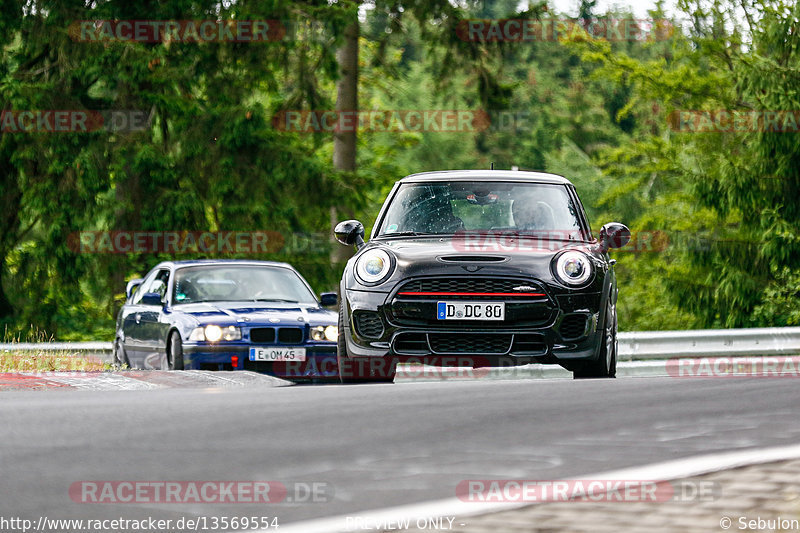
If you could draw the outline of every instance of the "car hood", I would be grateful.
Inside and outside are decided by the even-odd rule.
[[[322,325],[335,324],[338,317],[336,313],[318,306],[286,303],[260,302],[209,302],[203,303],[182,304],[174,307],[174,310],[179,311],[193,317],[200,324],[209,323],[234,324],[250,326],[263,325],[302,325],[307,323],[313,325]]]

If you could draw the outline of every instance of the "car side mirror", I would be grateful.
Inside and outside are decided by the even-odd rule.
[[[322,306],[327,307],[334,306],[338,304],[338,297],[337,293],[333,292],[324,293],[320,294],[320,302]]]
[[[357,220],[347,220],[337,224],[334,230],[335,237],[340,243],[348,246],[355,245],[358,250],[365,244],[364,239],[365,232],[363,224]]]
[[[141,303],[144,305],[153,305],[162,306],[162,298],[160,293],[149,292],[142,295]]]
[[[610,249],[615,248],[620,248],[626,245],[631,240],[631,234],[629,228],[623,224],[615,222],[611,222],[602,227],[599,234],[599,243],[601,251],[605,253]]]
[[[134,292],[142,283],[143,279],[139,278],[137,279],[133,279],[128,282],[126,288],[126,298],[130,298]]]

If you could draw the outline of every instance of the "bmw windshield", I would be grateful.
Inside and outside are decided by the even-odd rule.
[[[174,288],[174,300],[175,304],[220,301],[259,301],[300,303],[308,305],[317,305],[316,297],[294,271],[287,268],[251,265],[253,266],[233,265],[229,266],[210,265],[177,269]]]
[[[405,183],[399,187],[381,222],[377,237],[432,235],[451,235],[463,232],[511,232],[523,235],[529,234],[538,236],[549,235],[555,238],[570,240],[587,240],[581,226],[576,206],[563,185],[537,183],[457,181],[453,182]]]

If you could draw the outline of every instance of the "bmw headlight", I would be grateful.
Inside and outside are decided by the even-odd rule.
[[[379,248],[368,251],[361,255],[356,263],[355,270],[357,277],[364,283],[370,285],[378,284],[383,281],[390,275],[393,268],[393,262],[391,256],[385,251]]]
[[[311,332],[311,336],[312,340],[318,341],[322,341],[324,340],[334,342],[338,340],[338,327],[333,325],[327,326],[319,326],[312,328]]]
[[[241,340],[241,332],[240,328],[233,326],[222,327],[217,325],[206,325],[208,326],[195,328],[190,335],[189,340],[194,341],[203,341],[216,342],[221,340],[228,341]]]
[[[593,271],[592,263],[587,255],[578,251],[567,251],[557,256],[555,264],[555,273],[558,279],[562,282],[569,285],[583,285],[591,278]]]

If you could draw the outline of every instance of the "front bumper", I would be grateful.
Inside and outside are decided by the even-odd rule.
[[[600,292],[555,294],[548,290],[546,301],[541,302],[541,308],[519,318],[518,324],[494,323],[461,324],[454,326],[444,322],[417,326],[409,325],[408,312],[398,321],[396,291],[386,293],[360,290],[347,290],[345,301],[347,319],[344,334],[350,356],[361,358],[391,357],[399,361],[415,361],[438,366],[513,366],[536,362],[563,364],[596,359],[602,340],[602,328],[598,326],[604,319],[600,312],[604,305]],[[360,313],[370,314],[374,326],[379,316],[382,327],[380,336],[374,335],[380,328],[370,327],[368,337],[359,333],[366,329],[361,322]],[[405,312],[409,306],[408,302],[403,302]]]
[[[306,349],[306,361],[269,362],[265,361],[249,361],[250,347],[267,347],[286,348],[291,346],[242,343],[231,343],[217,344],[184,342],[183,348],[184,360],[184,368],[203,370],[248,370],[294,380],[319,379],[334,379],[338,377],[336,357],[336,344],[331,342],[311,342],[296,345]]]

